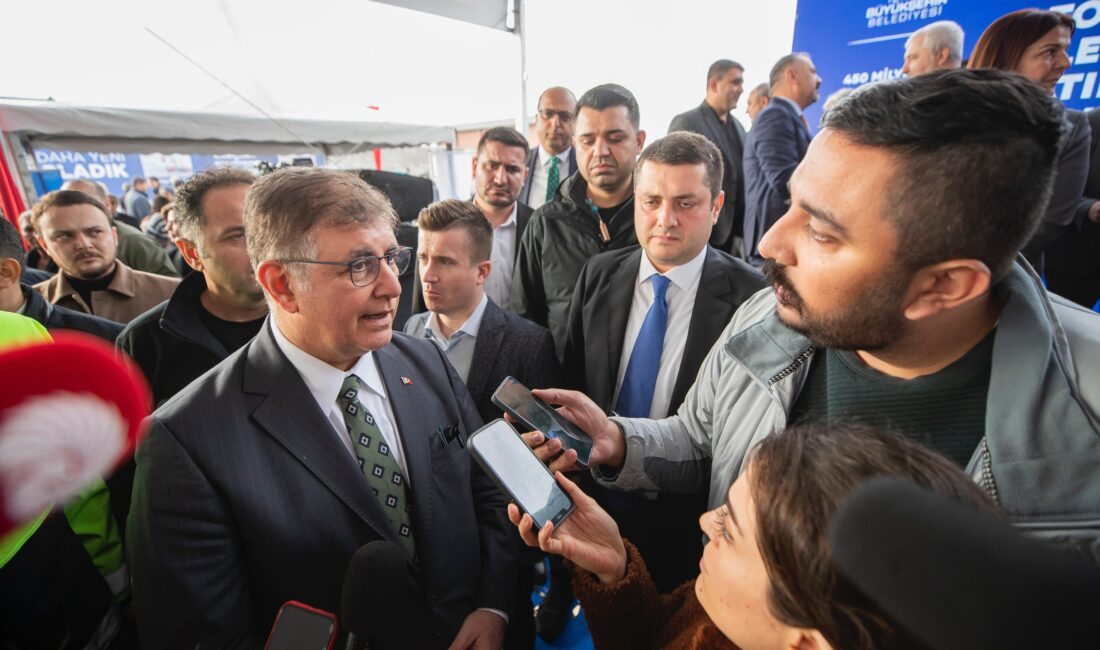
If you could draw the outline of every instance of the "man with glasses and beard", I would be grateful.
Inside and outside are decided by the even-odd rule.
[[[258,179],[247,193],[244,216],[246,248],[272,313],[257,337],[155,411],[148,437],[139,451],[129,534],[136,620],[144,647],[260,647],[281,605],[293,599],[330,612],[340,612],[342,586],[350,559],[365,543],[383,539],[403,549],[423,596],[407,594],[410,620],[422,619],[438,646],[501,647],[508,610],[514,601],[516,542],[505,515],[506,500],[469,456],[464,443],[482,422],[460,378],[436,344],[391,331],[400,291],[398,276],[408,268],[412,252],[395,241],[396,214],[386,198],[352,173],[293,166]]]
[[[1049,196],[1063,129],[1060,104],[1031,81],[995,70],[941,71],[861,89],[830,111],[790,182],[791,206],[759,243],[770,291],[759,293],[739,309],[704,363],[678,414],[661,420],[609,418],[582,393],[537,391],[595,438],[591,466],[597,479],[626,490],[695,491],[710,483],[710,507],[718,505],[756,443],[792,423],[848,420],[893,428],[952,459],[976,480],[1014,521],[1079,541],[1083,550],[1094,553],[1097,530],[1085,523],[1100,516],[1100,317],[1048,293],[1019,251],[1039,225]],[[545,460],[560,453],[560,443],[527,436]],[[568,451],[552,461],[553,469],[572,467],[576,452]]]

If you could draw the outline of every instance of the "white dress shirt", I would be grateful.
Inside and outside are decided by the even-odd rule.
[[[516,242],[518,229],[517,222],[518,202],[516,202],[508,219],[499,226],[493,228],[493,239],[491,255],[492,268],[484,284],[485,293],[499,306],[507,311],[511,311],[510,294],[511,283],[515,260]]]
[[[464,323],[452,333],[450,337],[446,337],[441,334],[442,329],[436,313],[431,312],[425,324],[424,336],[435,343],[441,348],[465,385],[473,357],[481,321],[488,302],[488,297],[484,294],[479,304]]]
[[[532,170],[531,187],[527,205],[533,209],[537,209],[545,203],[551,159],[555,155],[548,152],[540,144],[535,166]],[[571,147],[558,154],[559,186],[574,170],[570,169],[569,158]]]
[[[351,373],[359,378],[360,389],[358,399],[373,416],[376,424],[390,448],[394,453],[394,458],[408,482],[409,473],[404,460],[404,453],[392,408],[372,352],[365,353],[349,371],[341,370],[313,356],[294,345],[281,332],[276,321],[273,317],[270,322],[276,344],[301,376],[312,396],[333,427],[334,433],[353,458],[357,461],[337,398],[340,394],[344,380]]]
[[[706,247],[690,261],[663,274],[671,281],[665,292],[669,315],[649,417],[655,419],[665,418],[668,410],[685,348],[695,300],[707,251]],[[643,251],[641,256],[637,278],[624,338],[621,358],[612,405],[618,403],[619,395],[630,358],[644,320],[654,300],[654,294],[651,277],[659,273]]]

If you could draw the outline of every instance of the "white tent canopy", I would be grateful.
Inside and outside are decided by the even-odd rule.
[[[47,102],[34,103],[0,103],[0,131],[19,138],[32,147],[68,150],[101,150],[109,144],[109,150],[128,153],[234,153],[238,154],[315,153],[334,155],[374,148],[435,143],[453,143],[454,131],[449,128],[382,122],[276,119],[248,115],[74,106]]]

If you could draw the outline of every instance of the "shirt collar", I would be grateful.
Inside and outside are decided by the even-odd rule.
[[[494,231],[501,228],[514,227],[516,223],[518,208],[518,201],[513,203],[513,208],[507,220],[500,225],[495,228],[494,227]]]
[[[479,332],[480,324],[488,302],[488,296],[484,292],[481,301],[465,322],[451,334],[452,339],[459,331],[471,338],[476,338]],[[445,341],[450,340],[438,333],[440,328],[437,314],[432,312],[425,325],[425,329],[434,338]]]
[[[663,274],[667,278],[682,291],[688,290],[693,284],[697,282],[701,274],[708,247],[704,246],[697,256],[686,263],[673,268]],[[647,280],[653,275],[660,273],[653,265],[643,250],[640,262],[638,280],[639,284]]]
[[[540,143],[539,148],[539,155],[538,159],[541,166],[549,166],[550,160],[556,154],[549,153]],[[572,147],[571,146],[555,156],[559,159],[559,166],[568,164],[568,157]]]
[[[370,351],[362,355],[350,370],[344,371],[325,362],[300,349],[286,338],[279,328],[276,319],[272,317],[269,321],[275,343],[299,373],[314,399],[323,410],[335,403],[340,394],[345,378],[350,374],[355,374],[364,385],[373,392],[384,398],[386,395],[379,371]]]
[[[785,102],[794,108],[799,116],[803,116],[803,111],[802,107],[798,105],[798,103],[791,99],[786,97],[781,96],[777,96],[772,99],[777,99]]]

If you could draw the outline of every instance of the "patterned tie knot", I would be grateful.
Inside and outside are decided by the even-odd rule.
[[[655,274],[649,277],[654,291],[654,301],[659,301],[664,302],[666,299],[666,292],[670,282],[668,277],[659,274]]]
[[[550,165],[552,169],[557,170],[558,166],[559,166],[560,160],[557,156],[552,156],[550,160]]]
[[[344,406],[349,405],[357,399],[360,385],[359,378],[353,374],[348,374],[341,387],[340,400]]]

